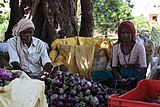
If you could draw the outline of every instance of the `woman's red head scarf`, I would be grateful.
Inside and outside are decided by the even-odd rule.
[[[122,28],[125,28],[131,31],[132,37],[132,41],[136,42],[135,41],[136,37],[135,38],[136,34],[135,36],[136,30],[132,22],[127,20],[125,21],[124,21],[119,25],[118,30],[118,42],[120,42],[120,39]]]

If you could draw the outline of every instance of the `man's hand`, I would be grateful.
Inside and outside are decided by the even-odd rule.
[[[23,70],[18,62],[12,62],[11,65],[12,65],[14,70],[22,70],[23,72]]]
[[[46,72],[50,73],[52,68],[52,64],[49,62],[45,64],[43,69],[45,70],[42,72]]]
[[[39,74],[38,78],[40,79],[44,79],[48,77],[49,77],[49,73],[45,71],[43,71]]]

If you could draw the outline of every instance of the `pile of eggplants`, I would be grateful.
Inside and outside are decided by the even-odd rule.
[[[5,70],[1,68],[0,69],[0,86],[4,86],[10,83],[10,81],[12,81],[14,79],[19,77],[21,75],[18,73],[13,72],[10,70]]]
[[[153,103],[158,104],[160,104],[160,97],[159,99],[160,96],[156,97],[158,98],[150,98],[146,97],[145,102]]]
[[[51,73],[52,74],[48,77],[41,76],[41,80],[45,81],[46,88],[45,93],[47,97],[47,102],[48,100],[49,107],[86,107],[106,107],[107,105],[107,100],[108,96],[109,96],[116,93],[120,95],[125,93],[126,91],[123,90],[110,88],[104,85],[99,84],[101,83],[94,82],[92,79],[88,80],[83,77],[67,72],[61,72],[55,71]]]

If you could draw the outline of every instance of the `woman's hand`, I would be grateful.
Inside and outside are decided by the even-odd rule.
[[[112,70],[114,75],[117,80],[119,80],[123,79],[120,74],[118,70],[118,67],[113,67]]]

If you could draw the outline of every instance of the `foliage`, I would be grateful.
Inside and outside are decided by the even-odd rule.
[[[137,28],[138,29],[143,29],[150,30],[151,28],[148,20],[142,15],[140,16],[134,17],[134,19],[132,20],[134,24]]]
[[[81,16],[82,12],[81,14],[81,7],[80,0],[78,0],[77,5],[77,13],[76,13],[78,28],[80,26]]]
[[[157,26],[157,21],[154,20],[150,21],[146,19],[148,18],[146,18],[142,15],[140,16],[134,17],[134,19],[132,21],[136,27],[139,31],[143,29],[150,31],[151,31],[153,26],[155,28],[159,31],[160,31],[160,27],[158,24]]]
[[[160,26],[156,26],[155,28],[159,31],[160,31]]]
[[[9,12],[4,13],[6,14],[0,14],[0,24],[4,23],[4,21],[9,20]]]
[[[0,17],[0,41],[3,41],[4,39],[5,32],[7,29],[9,21],[9,11],[5,9],[8,9],[5,7],[10,7],[6,5],[8,4],[8,0],[4,1],[6,2],[2,2],[1,0],[0,5],[1,10]]]
[[[131,10],[133,7],[134,6],[130,4],[130,0],[125,1],[121,0],[93,0],[94,17],[94,20],[95,28],[102,33],[102,32],[106,33],[115,31],[117,27],[117,26],[119,23],[119,21],[123,20],[127,20],[127,19],[129,20],[133,18],[131,14]]]
[[[8,20],[5,20],[4,22],[0,24],[0,41],[3,41],[4,40],[4,36],[8,26],[8,22],[9,24]]]

